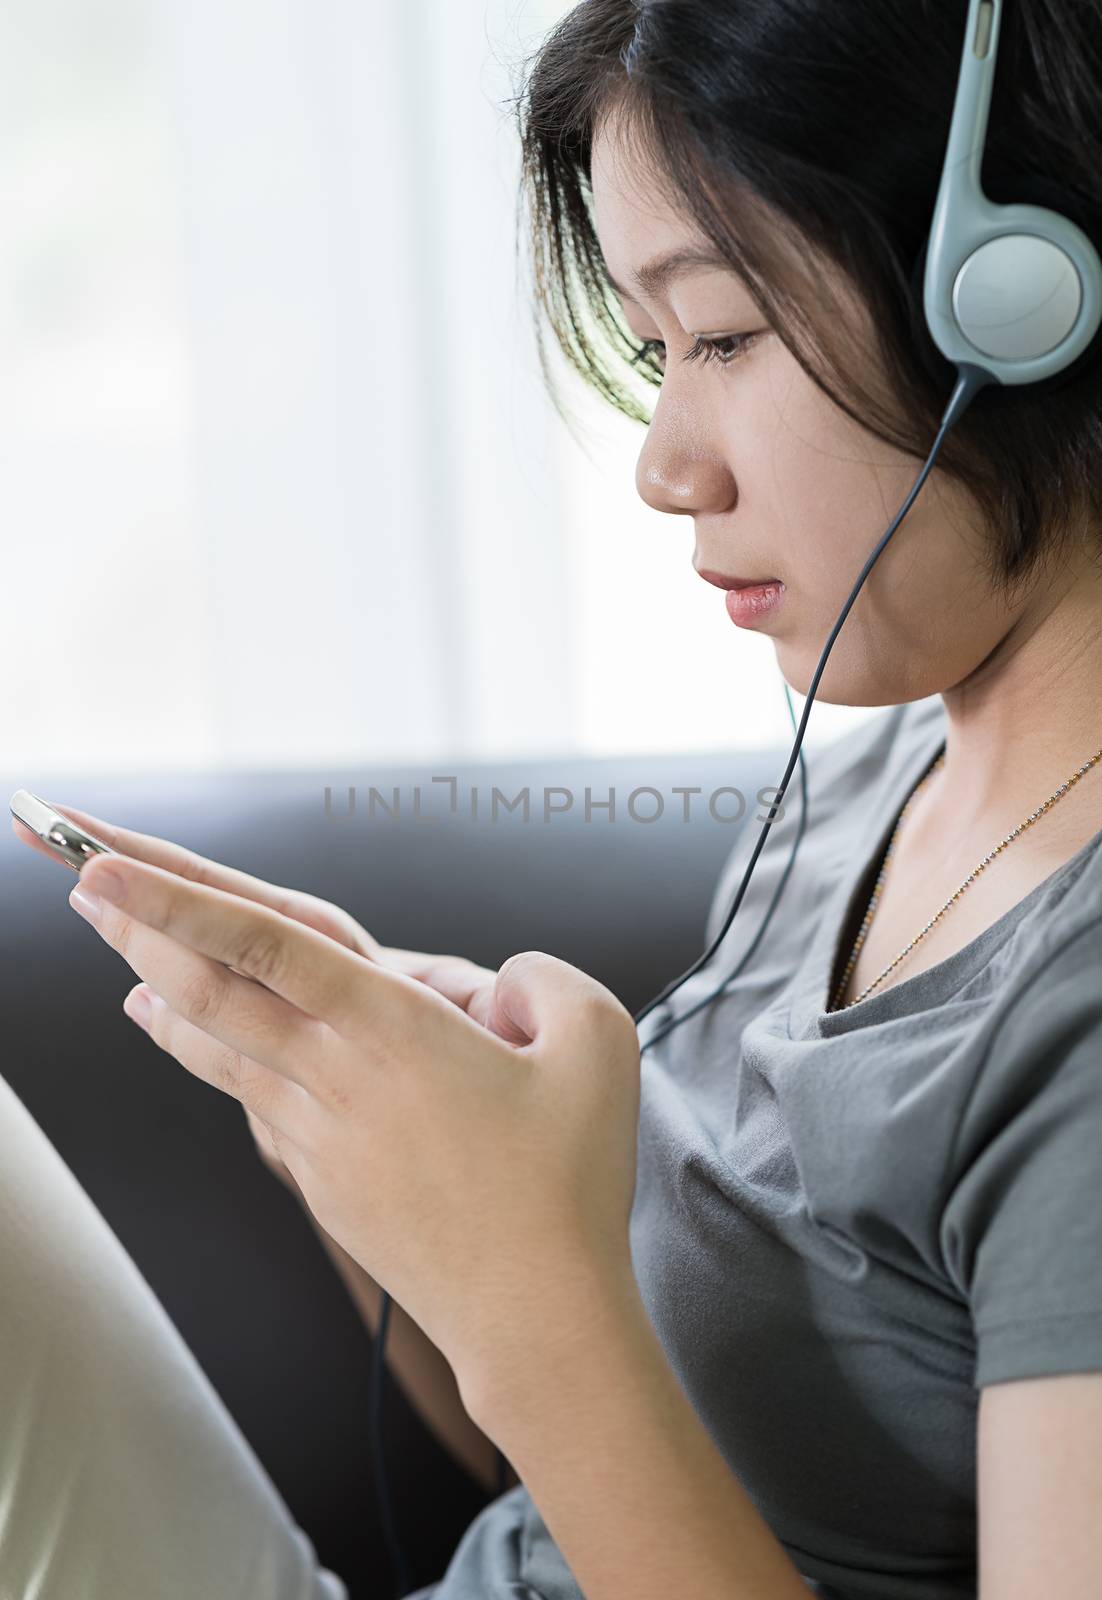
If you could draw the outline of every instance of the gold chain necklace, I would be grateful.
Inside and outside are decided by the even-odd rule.
[[[866,998],[931,930],[997,855],[1044,814],[1094,765],[1102,758],[1101,749],[1082,766],[1035,811],[1021,823],[984,857],[922,930],[859,995],[844,1005],[840,1003],[871,924],[887,873],[889,863],[904,821],[919,795],[944,763],[944,752],[917,787],[904,807],[894,829],[862,924],[845,970],[836,988],[828,1011],[846,1009]]]

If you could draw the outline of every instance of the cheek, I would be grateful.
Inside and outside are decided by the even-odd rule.
[[[890,497],[884,478],[902,458],[871,436],[823,395],[779,342],[770,341],[738,408],[737,437],[732,446],[739,484],[739,504],[746,526],[761,530],[791,585],[808,578],[816,589],[830,588],[850,572],[850,586],[894,511],[884,512]],[[919,467],[907,465],[906,476],[894,473],[901,485],[895,504],[901,503]]]
[[[740,507],[747,527],[761,528],[780,562],[787,561],[792,585],[810,577],[824,598],[837,596],[836,616],[864,564],[909,495],[924,463],[873,436],[828,399],[778,342],[762,362],[731,448],[738,475]],[[986,586],[979,564],[979,540],[955,491],[943,484],[935,468],[868,578],[866,588],[888,589],[891,579],[909,575],[915,590],[957,581],[972,605]]]
[[[786,353],[772,360],[731,447],[738,471],[740,513],[772,554],[789,587],[788,604],[771,629],[783,673],[798,690],[805,693],[825,641],[863,566],[903,504],[923,463],[878,440],[831,403]],[[994,604],[982,562],[982,536],[969,520],[968,504],[934,471],[867,579],[831,653],[817,698],[851,704],[884,704],[938,691],[967,674],[1000,637],[1007,621]]]

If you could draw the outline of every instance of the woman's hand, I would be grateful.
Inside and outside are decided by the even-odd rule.
[[[206,884],[269,907],[323,933],[365,958],[394,968],[428,984],[480,1021],[484,1021],[496,972],[463,958],[381,945],[351,914],[333,903],[304,891],[277,886],[244,872],[212,860],[171,841],[116,826],[96,816],[66,805],[55,808],[119,853],[158,866],[192,882]],[[60,858],[21,821],[12,816],[13,831],[27,845],[61,866]]]
[[[252,896],[189,880],[170,869],[121,855],[86,862],[77,891],[104,894],[98,930],[146,982],[133,994],[150,993],[150,1036],[194,1074],[235,1097],[271,1131],[272,1142],[318,1221],[409,1314],[447,1357],[463,1388],[506,1364],[519,1371],[531,1346],[564,1351],[614,1299],[636,1293],[627,1236],[634,1189],[640,1054],[633,1019],[609,990],[575,967],[538,951],[511,956],[483,993],[484,1023],[432,986],[373,959]]]
[[[117,826],[76,808],[59,805],[56,809],[119,853],[164,868],[191,882],[205,884],[267,906],[330,937],[363,957],[421,980],[485,1025],[496,973],[465,958],[383,946],[355,919],[339,906],[304,891],[281,887],[204,857],[173,842]],[[266,1166],[290,1188],[298,1192],[264,1124],[246,1107],[246,1118],[259,1153]],[[17,818],[12,817],[13,829],[20,839],[61,866],[60,858]]]

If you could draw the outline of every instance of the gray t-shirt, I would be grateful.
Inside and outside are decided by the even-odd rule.
[[[632,1256],[643,1299],[677,1377],[740,1482],[820,1600],[974,1600],[977,1585],[975,1449],[978,1390],[988,1383],[1102,1367],[1102,832],[960,951],[840,1012],[824,1013],[829,983],[854,940],[900,807],[943,746],[943,702],[936,696],[887,710],[808,758],[809,820],[792,873],[756,955],[721,998],[644,1052]],[[581,1592],[523,1484],[492,1503],[466,1531],[441,1582],[417,1594],[435,1600],[579,1600]],[[754,937],[787,861],[800,813],[798,772],[719,953],[671,998],[680,1016],[732,970]],[[761,827],[751,815],[723,870],[708,917],[707,942],[718,932]],[[663,1005],[639,1025],[643,1045],[672,1015]],[[1102,808],[1102,770],[1085,776]],[[937,907],[915,904],[916,930]]]

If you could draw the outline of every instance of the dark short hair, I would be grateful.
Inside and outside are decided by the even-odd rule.
[[[657,387],[662,367],[623,324],[592,222],[591,157],[595,129],[613,108],[677,204],[738,274],[788,349],[824,394],[875,436],[923,461],[929,453],[956,376],[929,336],[922,307],[921,274],[960,64],[968,0],[582,0],[549,32],[527,64],[515,107],[521,139],[521,195],[528,222],[540,358],[555,403],[566,416],[548,362],[547,326],[572,367],[616,408],[638,421],[650,421],[635,374]],[[1004,589],[1034,574],[1039,562],[1102,524],[1102,370],[1096,357],[1102,335],[1072,370],[1042,384],[985,388],[946,437],[936,465],[972,493],[988,531],[990,578]],[[1059,208],[1099,243],[1102,238],[1102,29],[1097,0],[1007,0],[981,182],[994,202],[1027,201]],[[870,317],[878,363],[853,338],[814,267],[825,259],[836,265]]]

